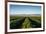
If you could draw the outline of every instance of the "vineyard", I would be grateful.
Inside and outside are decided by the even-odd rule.
[[[27,17],[17,16],[10,16],[10,29],[17,29],[28,28],[41,28],[41,17],[39,16],[40,17],[36,16],[29,17],[25,16]]]

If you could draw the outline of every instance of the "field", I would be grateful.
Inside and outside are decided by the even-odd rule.
[[[10,29],[18,29],[29,28],[41,28],[41,17],[39,16],[10,16]]]

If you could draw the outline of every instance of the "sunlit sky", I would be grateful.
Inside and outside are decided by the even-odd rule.
[[[10,8],[10,13],[11,15],[20,14],[40,14],[41,12],[41,6],[37,6],[27,5],[12,5],[11,3]]]

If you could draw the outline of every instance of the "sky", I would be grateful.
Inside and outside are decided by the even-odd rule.
[[[10,8],[10,13],[11,15],[20,14],[40,14],[41,12],[41,6],[37,6],[27,5],[12,5],[11,3]]]

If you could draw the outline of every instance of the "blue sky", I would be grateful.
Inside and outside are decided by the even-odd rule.
[[[20,14],[40,14],[41,12],[41,6],[37,6],[27,5],[12,5],[11,3],[10,8],[10,13],[11,15]]]

